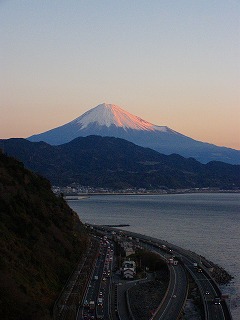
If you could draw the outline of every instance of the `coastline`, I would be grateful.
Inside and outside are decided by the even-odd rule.
[[[205,292],[211,292],[210,287],[215,289],[215,297],[221,300],[221,304],[225,315],[229,315],[231,318],[232,312],[232,299],[231,294],[229,294],[224,290],[227,285],[229,285],[234,277],[227,272],[224,268],[209,260],[197,253],[183,248],[167,241],[149,236],[139,233],[133,232],[118,228],[107,227],[106,225],[93,225],[89,224],[88,227],[99,231],[99,233],[104,234],[110,239],[117,239],[122,238],[122,241],[129,241],[140,245],[143,244],[147,248],[152,246],[158,248],[164,248],[163,251],[168,254],[172,254],[174,258],[178,260],[182,264],[183,264],[193,278],[193,281],[200,291],[200,296],[204,299],[204,291],[205,286],[199,285],[199,276],[196,274],[195,263],[199,271],[205,278],[203,279],[210,283]],[[238,307],[236,302],[235,308]]]
[[[156,192],[152,191],[146,192],[119,192],[121,191],[115,192],[94,192],[80,193],[73,195],[67,195],[69,194],[64,195],[64,199],[67,200],[83,200],[95,195],[99,196],[103,195],[112,196],[116,195],[119,196],[124,195],[122,196],[134,195],[138,195],[142,196],[147,195],[167,195],[188,194],[240,194],[240,190],[175,190],[171,191],[165,192]]]
[[[234,278],[231,274],[222,267],[199,254],[195,252],[185,249],[176,245],[165,240],[159,239],[129,231],[122,229],[118,229],[120,228],[129,226],[131,226],[127,224],[111,225],[96,225],[86,224],[86,225],[94,228],[98,228],[104,230],[116,231],[121,232],[122,235],[127,235],[128,237],[137,238],[142,238],[142,237],[150,240],[151,241],[156,242],[163,243],[167,245],[167,247],[171,248],[180,252],[184,252],[189,255],[195,257],[196,261],[200,261],[200,263],[203,267],[207,269],[211,276],[218,285],[220,286],[229,284]]]
[[[230,297],[232,313],[236,316],[240,309],[240,287],[238,251],[239,238],[237,238],[239,222],[239,212],[236,208],[239,204],[239,193],[219,194],[214,193],[202,194],[197,195],[196,191],[195,194],[177,195],[172,195],[173,199],[167,196],[162,203],[162,197],[156,196],[154,203],[151,195],[147,201],[143,200],[143,205],[149,201],[155,205],[145,210],[138,200],[137,196],[126,197],[126,203],[122,201],[120,196],[113,201],[113,197],[109,197],[110,202],[107,201],[107,194],[103,201],[100,195],[83,202],[77,201],[72,203],[73,207],[86,222],[101,225],[112,224],[130,224],[130,227],[120,229],[129,230],[154,237],[158,239],[165,239],[170,243],[174,243],[181,247],[195,252],[227,270],[234,278],[230,283],[221,286],[223,293]],[[123,209],[119,210],[119,199],[123,205]],[[99,217],[98,213],[98,209],[99,203],[102,213]],[[91,214],[91,216],[85,214],[86,208]],[[126,214],[132,208],[131,215]],[[155,218],[159,223],[155,224]],[[135,209],[133,205],[138,204]],[[190,207],[185,205],[190,203]],[[143,196],[142,199],[148,199]]]

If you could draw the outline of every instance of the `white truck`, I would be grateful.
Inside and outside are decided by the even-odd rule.
[[[94,301],[90,301],[89,304],[89,306],[91,310],[95,309],[95,302]]]

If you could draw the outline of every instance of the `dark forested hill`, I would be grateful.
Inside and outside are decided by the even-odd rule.
[[[161,187],[176,188],[211,187],[230,188],[240,187],[240,165],[232,165],[220,162],[211,162],[204,165],[192,158],[187,158],[174,154],[167,156],[150,149],[141,147],[120,138],[93,136],[77,138],[68,143],[57,146],[51,146],[44,142],[32,142],[22,139],[16,139],[2,140],[5,152],[21,161],[30,169],[41,174],[49,179],[53,184],[60,185],[65,185],[74,182],[95,187],[125,188],[132,187],[157,188]]]
[[[0,319],[31,320],[50,319],[52,306],[63,285],[82,255],[88,238],[83,225],[76,214],[71,210],[62,198],[58,198],[51,192],[50,183],[36,174],[24,169],[23,165],[15,160],[0,153]]]

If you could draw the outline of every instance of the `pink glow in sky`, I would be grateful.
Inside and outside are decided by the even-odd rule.
[[[0,103],[0,138],[25,137],[48,130],[73,120],[88,110],[104,101],[118,105],[129,112],[155,125],[165,126],[195,139],[240,150],[240,2],[233,0],[204,0],[198,1],[186,0],[158,1],[104,1],[93,0],[23,1],[12,0],[0,2],[0,48],[1,86]]]

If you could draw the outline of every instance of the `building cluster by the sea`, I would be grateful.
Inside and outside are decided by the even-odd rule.
[[[167,194],[190,193],[214,193],[225,192],[223,193],[230,192],[239,192],[239,190],[224,190],[217,188],[196,188],[174,189],[169,189],[165,187],[161,188],[148,189],[146,188],[133,188],[115,189],[103,187],[84,186],[74,183],[67,186],[52,186],[53,192],[58,195],[62,194],[65,196],[76,196],[80,195],[101,194],[141,194],[139,195],[146,194]]]

